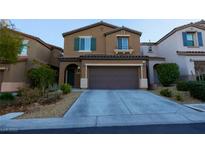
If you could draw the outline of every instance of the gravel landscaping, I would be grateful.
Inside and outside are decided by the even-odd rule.
[[[58,117],[62,117],[64,114],[71,106],[80,95],[82,93],[78,92],[72,92],[66,95],[62,96],[63,98],[57,102],[53,104],[44,105],[36,104],[33,105],[27,108],[26,112],[21,116],[16,119],[22,119],[39,118],[49,118]]]
[[[150,90],[150,92],[152,92],[156,94],[161,96],[160,93],[161,90],[164,89],[168,89],[172,91],[172,97],[165,97],[172,100],[173,100],[178,103],[181,104],[195,104],[204,103],[201,100],[193,98],[192,96],[191,98],[189,91],[178,91],[175,86],[171,86],[173,87],[158,87],[154,90]],[[175,96],[177,95],[177,94],[181,96],[182,98],[182,100],[181,101],[177,101]]]

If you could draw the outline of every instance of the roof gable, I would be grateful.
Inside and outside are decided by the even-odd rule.
[[[97,22],[97,23],[86,26],[76,29],[72,30],[73,31],[66,32],[62,34],[63,36],[64,37],[68,35],[70,35],[81,31],[86,30],[91,28],[96,27],[101,25],[113,28],[117,28],[119,27],[114,25],[101,21],[99,22]]]
[[[156,44],[158,44],[162,42],[163,41],[176,32],[180,30],[182,30],[189,27],[194,27],[200,29],[205,30],[205,27],[200,25],[202,23],[197,22],[196,23],[192,23],[181,26],[175,28],[167,34],[161,38],[161,39],[156,42]]]
[[[106,36],[117,32],[123,30],[136,34],[141,36],[142,33],[138,31],[131,29],[123,26],[118,28],[117,28],[111,31],[104,33],[105,35]]]

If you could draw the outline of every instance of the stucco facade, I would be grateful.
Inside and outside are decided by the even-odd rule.
[[[140,88],[147,88],[147,74],[146,69],[147,59],[141,55],[140,48],[140,39],[141,33],[124,27],[120,28],[119,27],[102,22],[94,24],[69,32],[63,34],[64,38],[64,55],[61,59],[60,65],[59,82],[61,84],[65,83],[69,83],[67,79],[69,75],[68,71],[70,66],[74,67],[74,77],[75,83],[72,85],[77,88],[89,88],[88,83],[93,81],[89,78],[89,69],[93,66],[115,67],[132,66],[136,66],[136,72],[140,78],[139,81]],[[76,37],[80,37],[83,36],[90,36],[96,38],[96,49],[93,51],[88,51],[84,52],[80,51],[75,51],[75,45],[74,41]],[[128,37],[128,42],[129,50],[122,50],[118,51],[117,46],[117,41],[118,37]]]
[[[196,69],[196,63],[200,61],[202,62],[205,61],[205,53],[204,55],[205,49],[205,22],[203,21],[199,21],[201,22],[192,23],[178,27],[174,29],[155,43],[142,43],[141,46],[141,50],[142,54],[152,57],[153,55],[155,56],[164,58],[164,62],[169,63],[175,63],[179,66],[181,79],[194,79],[198,72]],[[197,35],[194,39],[195,45],[193,46],[188,46],[184,45],[184,42],[183,33],[193,33]],[[153,64],[149,66],[150,70],[149,68],[150,77],[150,81],[154,83],[155,82],[154,75],[154,71]],[[199,45],[198,34],[199,33],[201,33],[201,44],[203,45]],[[150,46],[152,48],[152,52],[150,54],[149,50]],[[161,62],[157,61],[156,64],[160,63]],[[199,72],[201,73],[205,73],[205,72]]]
[[[33,60],[35,60],[41,63],[49,65],[58,71],[59,67],[59,59],[58,59],[62,54],[62,49],[51,45],[44,42],[40,39],[36,37],[23,33],[15,31],[14,32],[14,33],[18,33],[22,38],[23,40],[27,40],[28,44],[27,55],[23,55],[23,56],[19,55],[17,63],[13,64],[0,64],[1,76],[0,91],[2,92],[17,91],[18,89],[19,88],[24,86],[28,84],[29,82],[27,78],[27,71],[33,67]]]

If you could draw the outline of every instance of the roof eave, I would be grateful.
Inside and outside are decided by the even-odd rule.
[[[76,29],[63,33],[62,34],[63,37],[65,37],[65,36],[73,34],[87,29],[95,27],[101,25],[107,26],[113,28],[119,28],[119,27],[105,22],[101,21],[90,25],[89,25]]]

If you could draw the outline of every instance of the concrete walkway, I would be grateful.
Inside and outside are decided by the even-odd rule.
[[[131,126],[142,125],[165,124],[185,124],[205,122],[205,112],[199,112],[183,105],[178,104],[165,98],[158,96],[146,91],[138,90],[88,90],[83,92],[68,112],[64,116],[63,118],[32,119],[18,120],[0,120],[0,131],[10,131],[30,129],[44,129],[67,128],[97,127],[112,126]]]

